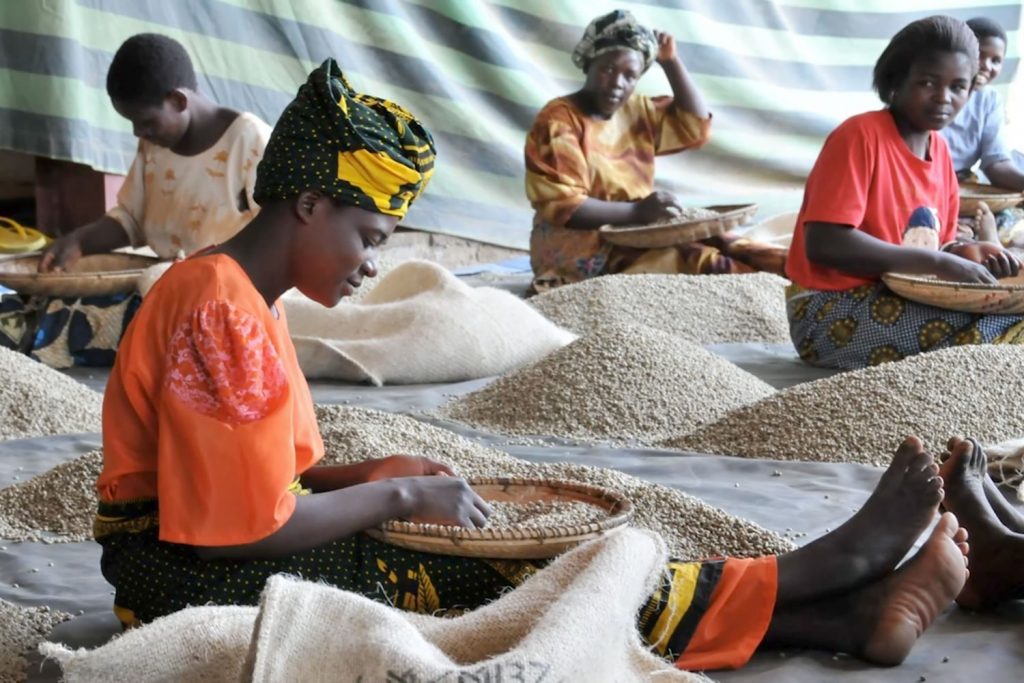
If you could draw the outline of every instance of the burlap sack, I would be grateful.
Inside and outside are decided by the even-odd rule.
[[[347,681],[456,681],[470,683],[489,681],[703,681],[702,677],[677,670],[644,647],[636,628],[637,613],[653,589],[666,557],[663,543],[651,534],[630,528],[582,546],[564,555],[518,588],[484,607],[453,619],[403,613],[357,595],[281,576],[271,579],[264,593],[246,669],[248,678],[257,683],[337,681],[340,670]]]
[[[71,650],[56,643],[44,643],[39,646],[40,653],[58,661],[61,665],[66,683],[178,683],[185,681],[212,683],[236,683],[240,678],[258,611],[256,607],[195,607],[157,620],[146,626],[131,630],[100,648]]]
[[[627,528],[567,552],[519,588],[474,611],[454,619],[410,614],[335,588],[283,576],[271,578],[258,607],[199,607],[187,609],[132,631],[95,650],[71,650],[51,642],[40,645],[40,652],[59,661],[69,683],[224,681],[253,680],[261,683],[339,681],[448,681],[464,683],[491,681],[593,681],[598,682],[682,681],[699,683],[708,679],[676,669],[647,650],[636,629],[637,614],[656,584],[667,555],[662,540],[650,533]]]
[[[469,287],[440,265],[426,261],[409,261],[393,269],[358,303],[344,302],[329,310],[293,291],[286,294],[283,300],[291,334],[303,373],[308,377],[373,383],[373,385],[454,382],[501,374],[537,360],[575,340],[575,336],[552,323],[525,302],[507,291],[486,287]]]

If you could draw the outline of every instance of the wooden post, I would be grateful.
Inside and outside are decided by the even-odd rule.
[[[67,161],[36,157],[35,164],[36,183],[35,188],[36,210],[36,227],[45,234],[56,237],[101,217],[116,201],[116,195],[125,177],[100,172],[88,166]]]

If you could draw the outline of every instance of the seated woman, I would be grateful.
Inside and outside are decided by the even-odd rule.
[[[802,359],[811,364],[846,369],[859,368],[953,345],[1024,342],[1022,316],[980,315],[951,311],[908,301],[892,293],[879,280],[887,272],[935,275],[944,280],[990,284],[1019,271],[1020,261],[997,244],[955,240],[959,200],[957,179],[943,138],[935,133],[950,123],[965,104],[977,67],[977,40],[966,23],[940,16],[912,22],[893,38],[874,66],[874,85],[887,108],[851,117],[830,134],[809,176],[787,263],[787,274],[793,283],[786,292],[792,339]]]
[[[77,228],[59,239],[46,251],[40,267],[41,271],[62,270],[84,255],[100,253],[128,246],[148,246],[164,259],[190,254],[233,237],[260,210],[253,198],[255,172],[270,134],[270,127],[255,115],[220,106],[199,92],[193,64],[183,46],[169,37],[157,34],[140,34],[127,39],[115,54],[107,74],[107,91],[114,109],[132,123],[134,134],[139,138],[138,151],[119,193],[117,206],[97,221]]]
[[[1019,165],[1020,155],[1010,149],[1003,133],[1004,109],[998,93],[988,86],[998,77],[1003,67],[1007,44],[1007,35],[999,23],[984,17],[975,17],[966,22],[979,41],[980,59],[970,98],[955,120],[942,130],[958,177],[961,181],[977,179],[972,170],[978,165],[979,174],[996,186],[1019,192],[1024,190],[1024,171]],[[1010,232],[1024,216],[1024,212],[1010,209],[999,213],[993,218],[983,211],[980,215],[961,217],[961,223],[981,239],[1011,243]]]
[[[779,247],[753,244],[730,235],[673,249],[649,250],[615,247],[603,243],[596,230],[603,225],[649,224],[678,214],[684,207],[670,192],[654,191],[654,157],[701,147],[709,138],[711,117],[697,88],[679,57],[674,39],[669,34],[641,27],[629,12],[617,10],[591,21],[573,54],[573,63],[587,74],[582,90],[548,102],[536,117],[525,146],[527,195],[535,211],[530,250],[535,289],[539,291],[604,274],[628,272],[711,273],[737,273],[765,270],[781,273],[786,251]],[[661,66],[671,85],[674,96],[653,98],[632,94],[638,82],[655,60]]]
[[[291,286],[329,307],[377,272],[372,260],[430,177],[435,157],[431,136],[411,114],[392,102],[354,92],[331,59],[311,74],[276,126],[259,169],[255,194],[263,210],[246,229],[224,244],[176,264],[152,287],[125,335],[106,392],[104,408],[104,467],[97,484],[100,500],[95,532],[102,549],[101,570],[115,588],[115,611],[127,626],[147,621],[194,604],[256,604],[267,578],[281,571],[332,584],[406,609],[424,612],[480,606],[540,570],[538,563],[455,558],[390,547],[360,532],[397,517],[472,528],[485,525],[489,506],[446,466],[421,457],[391,456],[344,466],[317,465],[324,453],[308,386],[299,370],[278,298]],[[662,585],[639,615],[638,628],[655,650],[685,669],[740,667],[758,647],[793,645],[846,651],[885,666],[901,662],[926,627],[958,594],[966,578],[966,537],[952,515],[944,515],[920,552],[898,572],[895,567],[934,518],[942,494],[937,465],[917,439],[907,439],[864,508],[838,530],[794,552],[775,557],[670,563]]]
[[[137,153],[118,195],[118,203],[108,214],[57,239],[43,255],[39,269],[44,272],[67,270],[83,255],[101,253],[128,246],[149,246],[165,260],[188,254],[233,237],[260,210],[253,198],[255,172],[271,128],[255,115],[220,106],[197,91],[197,77],[185,48],[170,37],[156,34],[138,34],[125,41],[115,53],[107,74],[107,91],[115,111],[130,121],[139,140]],[[6,314],[19,317],[25,323],[37,316],[37,324],[20,324],[18,339],[8,337],[6,345],[30,352],[45,363],[63,368],[71,364],[110,365],[124,326],[140,303],[137,295],[82,299],[34,299]]]
[[[953,121],[941,132],[947,143],[953,163],[959,177],[969,177],[975,165],[980,163],[980,169],[994,185],[1018,192],[1024,191],[1024,171],[1016,166],[1002,131],[1005,116],[999,94],[989,86],[999,75],[1003,66],[1007,44],[1007,35],[999,23],[984,17],[977,17],[966,21],[979,42],[979,66],[972,85],[972,91],[967,103]]]

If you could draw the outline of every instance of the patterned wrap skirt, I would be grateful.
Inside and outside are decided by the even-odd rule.
[[[572,229],[552,226],[536,215],[531,235],[530,256],[534,273],[533,290],[539,293],[601,275],[614,274],[740,274],[763,271],[784,275],[787,247],[751,241],[733,233],[665,248],[645,249],[616,246],[603,242],[597,230]]]
[[[141,303],[141,296],[133,293],[105,296],[66,298],[25,297],[17,295],[0,296],[0,345],[25,353],[51,367],[64,368],[75,366],[112,366],[120,339]]]
[[[454,616],[497,599],[503,592],[515,588],[544,567],[543,561],[464,558],[420,552],[392,546],[359,534],[299,553],[272,559],[246,560],[203,560],[191,546],[160,541],[158,510],[155,500],[110,503],[100,502],[93,534],[102,547],[101,572],[115,588],[114,611],[127,628],[194,605],[257,605],[268,577],[283,573],[336,586],[403,610],[442,616]],[[733,668],[745,665],[764,637],[774,609],[777,581],[776,560],[772,556],[753,559],[734,559],[699,562],[669,562],[662,581],[638,614],[638,630],[655,652],[686,670]]]
[[[949,310],[910,301],[894,293],[882,283],[864,285],[847,290],[829,291],[813,290],[791,285],[786,289],[787,309],[791,337],[800,357],[811,365],[849,370],[872,366],[929,351],[967,344],[1024,344],[1024,316],[974,314]]]

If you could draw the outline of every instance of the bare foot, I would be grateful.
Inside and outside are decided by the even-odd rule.
[[[1006,499],[995,482],[989,474],[987,468],[982,478],[985,497],[999,520],[1004,525],[1011,531],[1018,533],[1024,533],[1024,515]],[[948,441],[947,448],[950,453],[965,439],[958,437],[953,437]],[[983,452],[981,445],[976,439],[970,438],[969,440],[979,452]]]
[[[908,437],[900,446],[875,490],[860,510],[839,528],[802,548],[779,558],[780,576],[778,600],[781,604],[846,592],[882,577],[891,572],[933,520],[943,495],[942,482],[937,465],[917,437]]]
[[[776,609],[761,647],[811,647],[854,654],[878,665],[893,666],[902,662],[922,633],[943,610],[951,605],[967,579],[967,531],[959,527],[954,515],[946,513],[941,518],[921,550],[899,570],[862,588],[824,600],[812,600]],[[874,531],[879,534],[886,533],[883,527]]]
[[[989,242],[1000,244],[998,234],[996,218],[987,203],[980,201],[975,216],[975,230],[978,241]]]
[[[948,485],[943,505],[955,514],[970,532],[973,546],[971,575],[957,599],[958,604],[969,609],[986,609],[1004,601],[1024,597],[1024,535],[1010,531],[999,519],[985,494],[986,460],[983,452],[974,442],[961,440],[955,446],[942,469]]]
[[[947,513],[942,516],[925,545],[910,561],[889,577],[868,587],[852,598],[865,611],[858,617],[867,634],[858,654],[868,661],[885,666],[894,666],[901,663],[924,631],[960,592],[967,579],[967,532],[959,527],[955,515]]]

